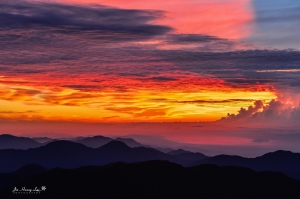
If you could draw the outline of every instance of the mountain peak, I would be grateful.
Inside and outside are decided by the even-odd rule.
[[[109,138],[101,135],[97,135],[90,138]]]
[[[0,137],[5,138],[15,138],[18,137],[10,134],[9,134],[1,134]]]
[[[101,147],[98,148],[105,149],[118,149],[131,148],[129,147],[124,143],[120,141],[117,141],[113,140],[106,144]]]
[[[137,147],[139,147],[144,146],[142,144],[138,142],[131,138],[126,138],[118,137],[114,140],[119,141],[120,141],[124,143],[128,146],[132,148]]]
[[[294,154],[298,154],[296,153],[294,153],[290,151],[280,150],[276,151],[268,153],[267,153],[259,157],[276,157],[274,158],[281,157],[286,157],[290,156]]]
[[[68,148],[72,147],[72,148],[76,147],[87,148],[87,147],[79,143],[74,142],[70,141],[62,140],[57,140],[59,141],[55,141],[51,142],[44,146],[44,147],[49,148]]]
[[[187,153],[192,153],[192,152],[181,149],[176,149],[178,150],[174,150],[167,153],[169,154],[172,155],[177,155]]]
[[[40,146],[40,143],[27,137],[20,137],[8,134],[4,134],[0,135],[0,149],[22,149],[35,148]]]
[[[126,138],[118,137],[114,140],[118,140],[116,141],[120,140],[120,141],[124,140],[131,141],[135,141],[135,140],[131,138]]]

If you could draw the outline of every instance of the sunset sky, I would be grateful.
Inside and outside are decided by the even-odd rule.
[[[293,135],[300,139],[299,123],[300,116],[300,0],[187,0],[144,1],[132,0],[73,0],[43,1],[5,0],[0,2],[0,117],[1,133],[23,134],[51,132],[73,135],[110,134],[130,134],[134,133],[162,135],[172,140],[197,144],[207,144],[276,145],[280,141],[288,146],[291,139],[275,138],[274,134]],[[271,132],[252,133],[254,128],[275,129]],[[204,123],[204,129],[190,128],[195,123]],[[181,126],[172,130],[165,126],[172,124]],[[142,127],[136,128],[136,123],[142,123]],[[242,131],[240,126],[247,127],[247,131]],[[149,131],[154,125],[156,130]],[[254,142],[258,139],[266,142]],[[283,126],[287,132],[281,131]]]

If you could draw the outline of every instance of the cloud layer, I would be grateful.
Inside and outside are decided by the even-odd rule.
[[[102,39],[101,36],[104,32],[104,36],[110,37],[111,33],[120,33],[118,36],[122,39],[130,39],[130,36],[140,37],[153,36],[163,34],[171,30],[170,27],[150,24],[150,22],[163,16],[163,12],[150,10],[129,10],[121,9],[98,5],[88,6],[82,6],[74,5],[49,3],[16,1],[6,1],[1,3],[1,11],[0,16],[5,19],[0,21],[0,27],[6,30],[32,30],[32,29],[41,31],[44,30],[51,33],[68,34],[88,34],[89,38],[96,39]]]
[[[289,90],[283,94],[291,96],[299,91],[300,52],[296,50],[277,50],[256,48],[250,43],[204,34],[177,34],[173,28],[165,25],[159,25],[156,21],[164,17],[164,11],[150,10],[124,9],[98,5],[78,5],[21,1],[1,1],[0,17],[6,19],[0,21],[0,91],[1,99],[13,103],[20,102],[24,104],[23,111],[11,110],[3,110],[5,114],[9,111],[22,112],[36,109],[28,106],[64,106],[72,116],[85,115],[87,118],[91,110],[96,111],[88,118],[100,118],[132,120],[140,119],[144,120],[155,119],[155,121],[167,120],[215,120],[229,112],[234,112],[242,106],[248,106],[256,100],[271,100],[282,94],[281,90]],[[104,115],[99,116],[98,110]],[[69,107],[75,108],[70,112]],[[86,114],[79,114],[82,110]]]

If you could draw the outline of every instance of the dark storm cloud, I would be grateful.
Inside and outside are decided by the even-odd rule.
[[[219,38],[219,37],[212,36],[208,35],[194,34],[170,34],[169,36],[168,34],[167,40],[168,42],[177,44],[180,43],[203,43],[217,41],[227,41],[229,40]]]
[[[166,77],[161,77],[157,76],[159,77],[153,77],[145,79],[147,80],[151,80],[157,82],[163,82],[174,81],[178,80],[176,78]]]
[[[300,52],[295,50],[236,50],[233,46],[240,45],[239,41],[234,41],[207,35],[195,34],[173,34],[170,27],[151,24],[152,21],[163,16],[163,11],[143,10],[127,10],[98,5],[88,6],[50,3],[32,3],[24,1],[1,1],[0,18],[6,20],[0,20],[0,69],[3,75],[12,74],[28,75],[41,74],[51,74],[58,77],[75,77],[84,73],[87,78],[92,74],[106,75],[115,75],[119,77],[131,77],[143,81],[166,82],[176,80],[172,75],[186,73],[202,77],[223,79],[226,83],[234,88],[239,87],[249,87],[256,84],[298,88],[300,87],[299,78],[300,72],[267,72],[262,70],[275,70],[300,69]],[[174,44],[180,46],[188,46],[188,49],[162,50],[161,46]],[[137,41],[150,41],[157,38],[163,41],[159,44],[151,45],[136,44]],[[94,76],[88,81],[94,81],[96,77]],[[84,89],[75,85],[75,89]]]
[[[244,66],[248,67],[243,69],[253,69],[260,70],[258,69],[281,68],[279,64],[289,64],[285,67],[299,66],[300,60],[300,51],[292,50],[247,50],[241,51],[219,52],[194,52],[175,50],[177,51],[173,51],[160,51],[161,55],[165,57],[166,60],[173,61],[177,63],[185,62],[187,61],[191,63],[199,62],[203,63],[207,62],[217,64],[223,62],[227,69],[235,69],[238,67],[240,68]],[[259,68],[258,64],[262,65]],[[220,69],[224,69],[221,66]]]
[[[272,83],[278,83],[280,84],[297,86],[298,82],[299,72],[282,72],[280,70],[295,69],[300,69],[300,51],[292,50],[247,50],[241,51],[219,52],[195,52],[180,50],[164,50],[157,53],[165,60],[173,63],[182,70],[200,74],[204,76],[214,76],[223,79],[234,86],[259,84]],[[279,70],[277,72],[263,71],[265,70]]]
[[[251,142],[262,143],[269,142],[269,140],[263,139],[255,139]]]
[[[300,80],[295,80],[289,84],[291,85],[289,86],[294,87],[300,87]]]
[[[286,129],[284,133],[281,132],[283,131],[276,133],[270,134],[270,138],[271,137],[275,140],[280,140],[290,142],[298,142],[300,139],[300,132],[299,134],[300,130],[299,129],[297,130],[293,130],[295,131],[287,129]]]
[[[169,27],[149,24],[149,22],[163,16],[163,12],[159,11],[139,10],[129,10],[113,8],[99,5],[89,6],[80,6],[63,4],[47,3],[33,3],[22,1],[10,2],[12,1],[6,1],[1,3],[0,2],[1,9],[0,14],[0,18],[5,19],[0,21],[0,27],[5,30],[18,29],[40,29],[50,31],[54,33],[71,34],[79,34],[84,33],[95,34],[93,38],[103,38],[110,37],[111,33],[119,33],[118,36],[124,35],[127,39],[129,34],[138,36],[142,35],[147,36],[153,36],[163,34],[171,30]],[[20,35],[8,34],[3,37],[10,40],[18,39]]]
[[[163,16],[163,11],[145,10],[127,10],[98,5],[88,6],[51,3],[36,3],[25,1],[0,1],[0,68],[2,73],[9,74],[18,74],[57,73],[54,75],[69,74],[106,73],[106,75],[119,73],[122,74],[145,74],[152,70],[150,66],[148,72],[137,70],[136,63],[149,63],[154,61],[150,54],[135,46],[121,46],[120,43],[133,42],[150,39],[170,31],[170,27],[151,24],[152,21]]]
[[[39,64],[44,64],[56,62],[69,62],[82,60],[86,63],[91,62],[101,62],[104,57],[99,55],[105,54],[107,50],[106,46],[126,42],[132,42],[146,40],[150,39],[156,36],[162,35],[172,30],[172,28],[165,26],[151,24],[152,21],[163,16],[163,11],[145,10],[130,10],[114,8],[100,5],[87,6],[52,3],[47,3],[23,1],[0,1],[0,52],[0,65]],[[114,54],[114,58],[108,57],[115,60],[116,54],[121,54],[119,47],[111,50],[110,54]]]

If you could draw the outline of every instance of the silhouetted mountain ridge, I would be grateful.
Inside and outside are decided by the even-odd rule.
[[[131,147],[128,146],[124,143],[120,141],[116,141],[114,140],[112,141],[111,141],[105,145],[101,147],[98,148],[109,150],[125,150]]]
[[[3,134],[1,135],[0,136],[0,149],[24,149],[35,148],[41,146],[42,144],[29,138],[25,137],[18,137],[7,134]]]
[[[257,171],[274,171],[283,172],[293,178],[300,179],[300,153],[296,153],[281,150],[273,152],[254,158],[245,158],[240,156],[220,155],[212,157],[208,157],[200,153],[195,153],[180,149],[171,151],[167,154],[155,149],[142,146],[133,148],[124,143],[125,140],[135,143],[132,139],[115,138],[116,140],[102,136],[97,136],[90,138],[83,139],[101,140],[110,141],[104,145],[96,148],[88,147],[82,143],[77,143],[78,140],[70,141],[63,140],[53,141],[45,145],[25,150],[15,149],[4,149],[0,150],[0,161],[6,164],[0,164],[0,172],[12,172],[27,164],[38,164],[48,169],[56,167],[67,168],[77,168],[81,166],[92,165],[103,165],[115,162],[122,161],[128,163],[145,161],[150,160],[166,160],[180,164],[184,166],[193,166],[203,164],[214,164],[222,166],[236,166],[247,167]],[[1,140],[25,140],[21,137],[17,137],[9,135],[0,135]],[[24,139],[27,140],[32,141],[28,137]]]
[[[300,175],[300,153],[295,153],[288,151],[278,150],[280,151],[271,152],[255,158],[246,158],[238,156],[220,155],[209,158],[199,161],[193,163],[192,165],[205,164],[213,164],[221,166],[238,166],[247,167],[253,169],[257,171],[274,171],[283,172],[291,177],[299,179]]]
[[[49,142],[54,140],[56,139],[45,137],[32,137],[31,139],[36,141],[40,143],[44,143]]]
[[[188,153],[192,153],[192,152],[181,149],[176,149],[178,150],[174,150],[167,153],[171,155],[176,155]]]
[[[119,137],[114,140],[119,141],[120,141],[124,143],[130,147],[132,147],[130,148],[145,146],[143,145],[140,143],[139,143],[133,139],[131,138],[121,138]]]
[[[98,148],[91,148],[79,143],[68,141],[56,141],[40,147],[26,150],[13,150],[15,149],[0,150],[0,162],[4,162],[7,164],[0,164],[0,172],[11,172],[27,164],[38,164],[48,169],[56,167],[67,168],[75,168],[88,165],[104,165],[109,163],[121,161],[129,163],[151,160],[166,160],[182,164],[183,165],[187,165],[193,161],[197,161],[197,158],[192,160],[187,160],[170,155],[151,148],[141,147],[131,148],[122,142],[118,141],[112,141]]]
[[[76,140],[76,142],[83,144],[86,146],[94,148],[97,148],[102,146],[114,140],[111,138],[106,137],[102,136],[98,135],[100,136],[88,137]]]
[[[55,139],[44,137],[30,138],[24,137],[20,137],[7,134],[2,134],[4,135],[0,135],[0,149],[23,149],[36,148],[53,142],[60,141],[59,139]],[[144,146],[133,139],[131,138],[118,138],[114,139],[107,137],[99,135],[91,137],[79,137],[75,139],[73,139],[67,140],[74,142],[79,143],[92,148],[98,148],[114,140],[123,142],[124,143],[131,148]]]
[[[98,136],[94,136],[92,137],[88,137],[80,139],[77,139],[76,142],[83,144],[89,147],[96,148],[100,147],[110,142],[115,140],[116,141],[120,141],[124,143],[128,146],[132,148],[136,147],[140,147],[143,146],[143,145],[135,141],[134,139],[130,138],[123,138],[117,137],[116,139],[108,138],[110,137]]]
[[[63,140],[59,140],[57,141],[51,142],[46,145],[41,147],[41,148],[46,149],[50,148],[54,148],[58,150],[62,150],[71,148],[72,149],[78,148],[85,149],[83,148],[88,148],[88,147],[82,144],[71,141]]]
[[[29,164],[20,168],[14,172],[10,173],[0,173],[0,188],[5,187],[13,186],[13,185],[18,183],[22,181],[37,175],[43,173],[47,172],[48,170],[41,166],[36,164]]]
[[[99,167],[93,166],[88,166],[70,170],[57,168],[14,185],[17,187],[25,187],[46,186],[47,190],[39,195],[43,198],[84,198],[88,199],[103,198],[142,198],[146,199],[155,198],[194,198],[196,197],[214,199],[220,198],[241,199],[264,199],[268,198],[277,199],[287,198],[292,199],[300,198],[300,183],[280,173],[268,172],[256,172],[250,169],[239,167],[221,167],[213,165],[202,165],[194,167],[186,168],[174,163],[166,161],[147,161],[133,164],[117,163]],[[5,198],[21,197],[11,193],[13,187],[0,190],[0,194]]]

